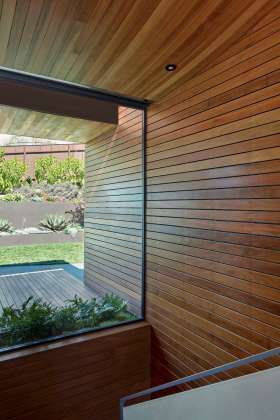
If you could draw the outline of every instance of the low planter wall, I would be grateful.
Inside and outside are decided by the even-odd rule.
[[[67,211],[72,210],[77,206],[73,203],[47,202],[34,202],[30,201],[16,202],[4,202],[0,201],[0,218],[8,219],[16,228],[20,229],[26,227],[38,227],[42,219],[49,214],[63,214]]]
[[[0,369],[1,419],[18,420],[34,419],[39,420],[80,420],[119,420],[119,401],[122,396],[148,388],[150,384],[150,326],[144,322],[131,325],[117,327],[55,342],[42,345],[0,356]]]

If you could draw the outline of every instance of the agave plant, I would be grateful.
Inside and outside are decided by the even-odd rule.
[[[56,231],[63,231],[67,227],[69,223],[63,215],[54,214],[50,214],[44,219],[40,222],[40,226],[47,229],[55,232]]]
[[[4,219],[0,219],[0,232],[13,232],[14,228],[13,226],[8,220]]]

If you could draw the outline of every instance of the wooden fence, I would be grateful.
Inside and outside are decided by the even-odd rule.
[[[26,163],[27,167],[27,174],[33,178],[34,178],[34,173],[35,161],[39,158],[50,155],[55,157],[59,159],[64,159],[68,157],[75,157],[81,160],[84,160],[84,151],[85,147],[84,144],[55,144],[53,145],[37,145],[15,146],[4,146],[5,157],[8,159],[17,158],[22,160]]]

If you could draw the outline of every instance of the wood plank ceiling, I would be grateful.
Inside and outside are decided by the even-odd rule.
[[[114,130],[115,126],[110,124],[90,121],[79,119],[48,114],[21,109],[5,106],[0,106],[0,134],[10,134],[14,135],[54,140],[69,141],[79,143],[86,143],[97,136]]]
[[[182,83],[203,71],[242,35],[263,18],[279,1],[272,0],[80,0],[0,0],[0,65],[6,67],[105,89],[140,98],[145,98],[156,101],[169,94]],[[68,125],[68,121],[62,122],[53,117],[5,108],[0,108],[0,132],[14,134],[31,135],[43,137],[71,139],[84,135],[84,141],[109,128],[103,126],[97,128],[93,125],[88,128],[88,123],[79,121]],[[178,67],[176,73],[168,73],[164,68],[167,63],[176,63]]]

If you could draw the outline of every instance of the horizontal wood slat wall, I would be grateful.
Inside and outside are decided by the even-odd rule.
[[[58,342],[20,351],[16,353],[0,356],[0,413],[1,420],[109,420],[119,420],[119,401],[121,397],[148,387],[150,383],[150,328],[145,322],[128,326],[112,329]]]
[[[127,300],[130,308],[137,316],[141,316],[141,291],[142,287],[141,274],[142,250],[142,152],[142,111],[125,108],[120,108],[119,115],[119,124],[113,135],[101,136],[86,145],[86,200],[85,231],[85,282],[89,285],[100,295],[107,293],[115,293]]]
[[[147,265],[147,318],[153,327],[152,357],[153,381],[157,383],[196,372],[275,347],[280,346],[280,121],[280,56],[278,7],[275,16],[271,13],[248,32],[241,33],[240,39],[215,60],[183,85],[169,99],[152,105],[148,112],[148,152]],[[194,384],[205,384],[276,365],[280,359],[275,359],[239,369]]]

